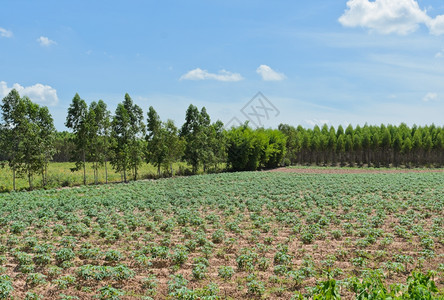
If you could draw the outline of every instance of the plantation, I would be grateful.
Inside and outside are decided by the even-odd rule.
[[[75,168],[75,163],[65,162],[52,162],[48,164],[48,175],[46,178],[46,184],[45,188],[53,188],[77,186],[83,184],[83,170],[71,171],[71,169]],[[13,190],[13,184],[11,179],[12,173],[8,167],[0,170],[0,192],[11,191]],[[157,170],[152,164],[142,163],[139,168],[140,178],[145,179],[153,178],[157,177]],[[94,168],[92,163],[86,163],[86,184],[95,184]],[[186,172],[189,168],[186,163],[179,162],[173,164],[173,171],[175,175],[180,175]],[[123,179],[121,174],[112,169],[108,169],[108,182],[122,182]],[[102,184],[106,183],[105,172],[105,168],[101,165],[97,170],[97,183]],[[24,190],[28,189],[28,182],[26,178],[16,178],[16,190]],[[36,187],[40,188],[44,187],[40,178],[36,178],[34,183]]]
[[[444,283],[444,195],[444,173],[368,174],[308,174],[273,172],[245,172],[208,175],[56,190],[0,194],[0,298],[35,299],[183,299],[305,299],[397,299],[442,299]]]

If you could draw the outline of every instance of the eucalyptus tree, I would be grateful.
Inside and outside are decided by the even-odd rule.
[[[158,176],[161,176],[161,166],[166,170],[170,169],[171,175],[173,175],[173,169],[172,167],[173,163],[180,159],[183,154],[183,142],[179,137],[177,128],[172,120],[167,120],[167,122],[162,122],[159,116],[151,105],[147,114],[148,117],[147,122],[147,130],[145,139],[147,143],[146,152],[146,161],[154,165],[157,169]]]
[[[196,173],[200,164],[201,164],[204,150],[202,147],[203,141],[203,132],[202,123],[203,119],[197,107],[193,105],[190,105],[186,112],[185,122],[182,127],[180,132],[180,136],[185,140],[186,144],[184,154],[184,158],[192,167],[193,173]]]
[[[25,96],[19,101],[18,110],[24,112],[24,116],[16,125],[19,130],[19,134],[22,136],[21,141],[18,147],[18,153],[20,158],[17,171],[21,175],[27,177],[30,190],[33,190],[33,175],[41,170],[42,164],[42,158],[40,150],[41,143],[40,142],[40,128],[38,123],[38,119],[40,107]]]
[[[111,163],[115,170],[122,173],[124,181],[127,182],[127,172],[132,169],[133,175],[133,179],[137,181],[138,168],[142,162],[143,146],[143,137],[145,130],[145,126],[143,120],[143,111],[138,105],[134,104],[131,98],[128,94],[125,94],[125,98],[123,102],[118,104],[112,122],[112,133],[111,135],[114,140],[113,150],[114,154]]]
[[[223,122],[219,120],[210,126],[211,133],[210,134],[210,143],[212,150],[214,159],[213,162],[215,171],[219,170],[218,169],[218,165],[226,162],[226,148],[227,144],[226,133]]]
[[[150,106],[147,115],[148,116],[146,129],[147,129],[145,138],[147,143],[146,152],[146,159],[147,163],[153,164],[157,169],[158,176],[160,176],[161,171],[161,167],[164,162],[166,158],[168,149],[165,140],[165,134],[160,117],[152,106]]]
[[[173,168],[173,163],[179,161],[183,156],[185,147],[185,143],[184,139],[179,137],[179,130],[175,125],[173,120],[169,119],[164,123],[165,139],[165,143],[167,148],[167,152],[166,157],[164,161],[164,168],[166,169],[169,167],[171,175],[172,177],[174,175]]]
[[[298,132],[295,127],[285,124],[279,124],[278,129],[287,137],[286,142],[286,147],[287,151],[286,153],[285,160],[288,160],[288,163],[292,165],[296,164],[299,154],[301,150],[301,143],[299,130]]]
[[[98,172],[99,166],[105,165],[105,182],[108,182],[108,174],[107,165],[109,148],[110,130],[110,113],[107,109],[107,106],[104,101],[100,100],[97,102],[92,102],[89,107],[87,116],[88,130],[88,142],[89,147],[88,159],[93,162],[94,178],[96,185],[98,182]]]
[[[2,111],[1,135],[2,137],[0,142],[13,174],[13,189],[16,189],[15,181],[17,176],[25,176],[28,180],[29,188],[33,190],[33,175],[41,171],[42,177],[42,184],[46,185],[46,171],[48,163],[54,153],[54,139],[55,129],[53,124],[53,120],[47,108],[34,103],[27,97],[20,98],[19,92],[13,90],[3,99],[1,107]]]
[[[73,131],[75,148],[72,154],[76,165],[76,167],[70,170],[75,171],[83,169],[83,184],[86,185],[86,163],[88,146],[89,136],[89,127],[90,125],[88,121],[88,108],[86,102],[82,99],[80,97],[78,93],[76,93],[68,109],[68,113],[66,121],[65,126]]]
[[[14,88],[7,96],[3,98],[1,107],[2,113],[2,121],[0,129],[2,133],[1,136],[1,148],[3,155],[7,160],[7,164],[12,171],[13,191],[16,189],[16,173],[20,160],[19,145],[24,137],[20,132],[20,128],[18,125],[25,116],[25,111],[19,109],[20,95]],[[2,163],[2,167],[6,164]]]
[[[53,121],[53,119],[47,107],[44,106],[39,108],[37,119],[37,124],[39,128],[39,145],[38,149],[40,150],[41,168],[42,184],[45,187],[47,183],[48,171],[48,164],[53,158],[56,151],[55,145],[56,137],[56,130]]]

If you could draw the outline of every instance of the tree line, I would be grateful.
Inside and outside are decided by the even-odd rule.
[[[350,125],[345,128],[323,125],[322,127],[316,126],[312,129],[307,129],[300,126],[296,127],[284,124],[279,125],[279,130],[284,133],[287,138],[286,144],[287,152],[284,159],[287,164],[316,165],[364,166],[373,167],[397,167],[401,166],[410,167],[442,167],[444,163],[444,128],[433,125],[421,127],[415,125],[410,127],[403,123],[398,126],[390,125],[371,126],[367,125],[354,127]]]
[[[185,122],[181,128],[176,127],[173,120],[163,121],[151,105],[145,118],[142,109],[126,94],[122,103],[119,103],[113,116],[102,99],[88,104],[76,93],[68,109],[65,125],[72,132],[57,132],[48,108],[34,103],[27,97],[21,97],[16,90],[12,90],[2,101],[0,107],[2,119],[0,125],[0,157],[1,167],[9,167],[12,171],[12,178],[14,191],[16,177],[28,177],[29,189],[33,189],[33,178],[40,174],[42,178],[42,185],[46,186],[47,168],[49,161],[70,161],[76,164],[70,171],[83,171],[83,184],[86,184],[86,171],[87,163],[91,164],[94,171],[94,182],[98,184],[98,171],[103,166],[107,183],[109,166],[121,175],[123,182],[139,179],[139,167],[143,162],[150,163],[156,167],[159,177],[162,171],[173,176],[173,163],[184,160],[192,167],[191,173],[196,174],[201,167],[204,173],[218,171],[225,169],[234,171],[249,170],[278,166],[282,161],[286,151],[286,137],[282,131],[269,129],[252,129],[246,124],[237,128],[225,129],[221,121],[212,122],[205,108],[199,109],[193,105],[188,106],[185,116]]]
[[[94,170],[94,182],[98,183],[98,172],[104,167],[105,179],[107,183],[109,167],[121,174],[122,181],[136,180],[140,177],[139,170],[143,161],[156,166],[158,175],[164,174],[173,175],[173,163],[181,161],[187,162],[193,175],[200,170],[204,172],[231,171],[245,171],[276,167],[280,165],[316,165],[386,167],[442,167],[444,163],[444,128],[433,125],[421,127],[415,125],[410,127],[403,123],[399,125],[361,126],[334,127],[325,125],[312,128],[282,124],[276,129],[252,128],[246,123],[240,126],[226,129],[221,121],[212,122],[205,108],[199,109],[191,104],[185,112],[185,122],[179,129],[172,120],[163,121],[151,105],[145,117],[142,110],[127,93],[112,115],[103,100],[88,104],[76,93],[68,109],[65,125],[71,132],[57,132],[48,108],[34,103],[27,97],[22,97],[13,89],[2,101],[0,107],[2,119],[0,125],[0,165],[11,169],[14,190],[16,177],[26,177],[32,190],[34,176],[41,176],[44,187],[48,177],[48,163],[52,161],[68,161],[76,163],[72,171],[83,170],[83,183],[87,184],[86,173],[87,162]]]

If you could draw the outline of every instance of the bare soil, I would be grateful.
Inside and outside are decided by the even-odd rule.
[[[444,172],[444,169],[377,169],[355,168],[328,168],[330,167],[322,168],[295,168],[283,167],[279,168],[268,171],[271,172],[295,173],[308,174],[381,174],[388,173],[386,174],[401,173],[440,173]]]

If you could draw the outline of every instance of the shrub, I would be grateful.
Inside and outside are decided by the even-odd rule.
[[[46,276],[40,273],[30,273],[26,278],[26,284],[32,287],[43,284],[46,284]]]
[[[231,279],[234,274],[234,269],[230,266],[221,266],[220,268],[219,266],[218,274],[222,279],[227,280]]]
[[[265,286],[263,282],[256,280],[251,280],[251,281],[247,283],[247,289],[249,294],[257,296],[261,296],[264,294],[265,290]]]
[[[0,299],[5,299],[9,298],[10,295],[14,289],[11,281],[9,276],[8,276],[4,274],[2,275],[0,275]]]

